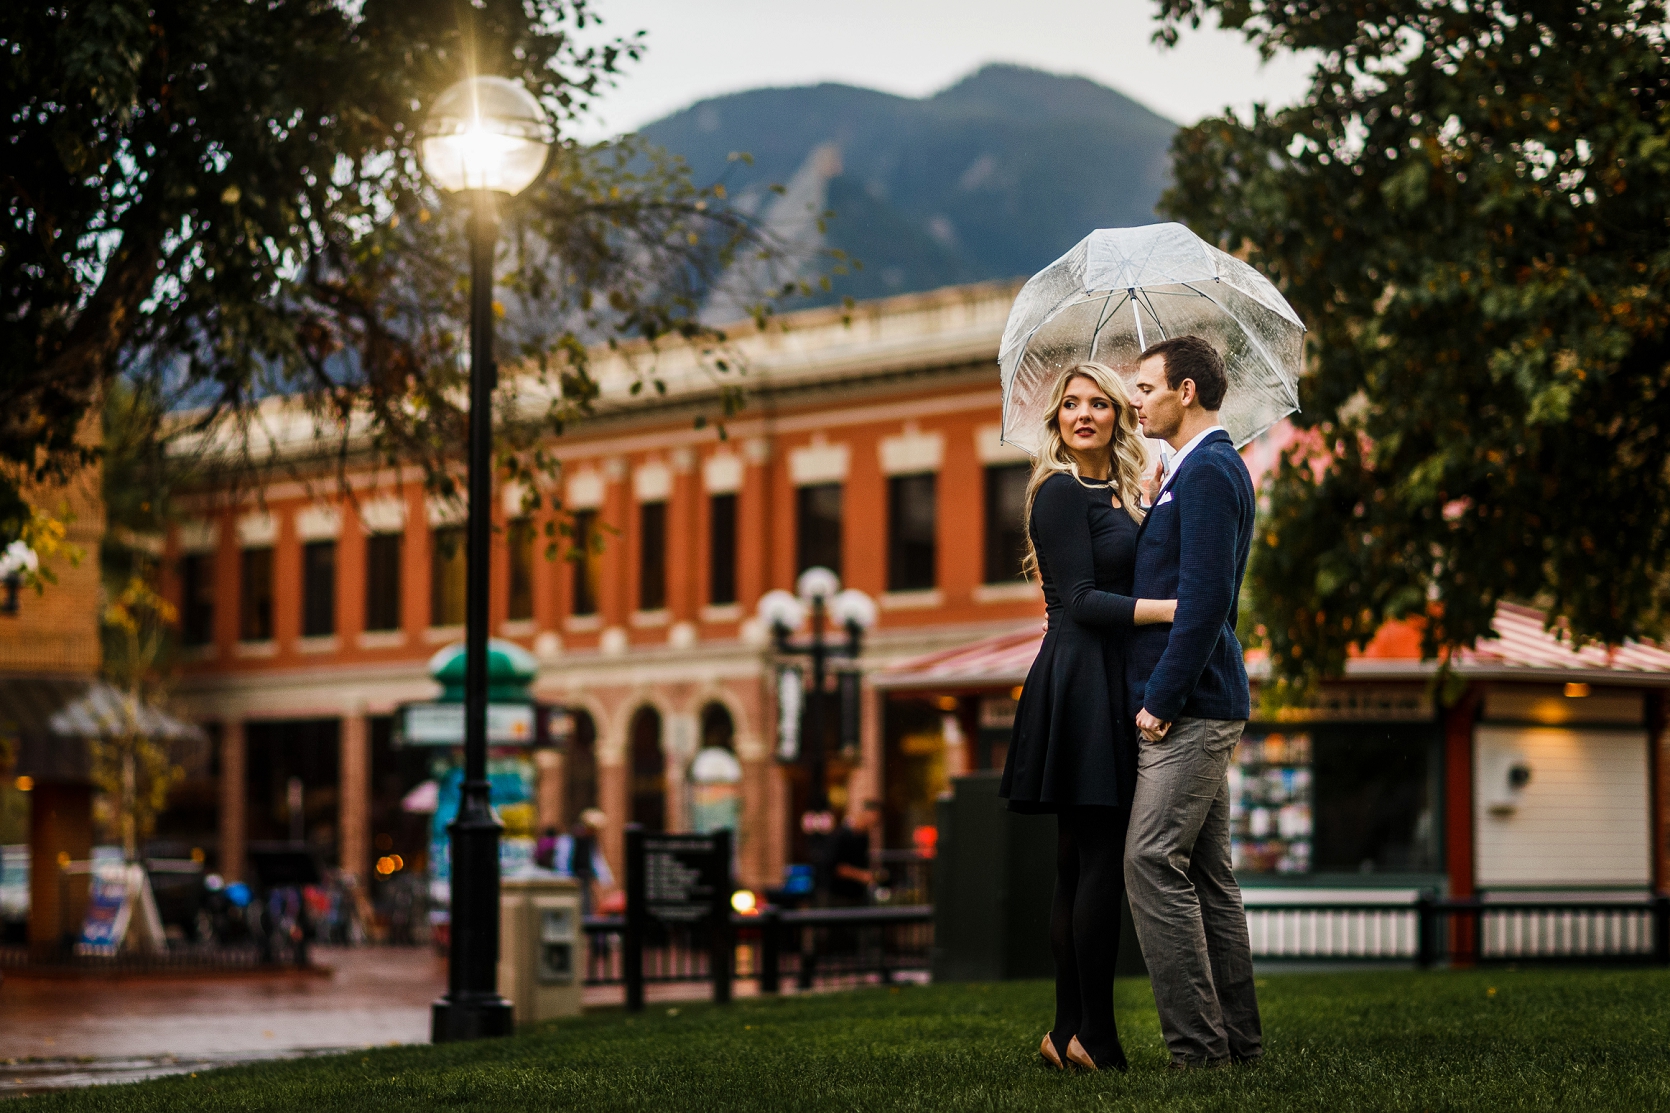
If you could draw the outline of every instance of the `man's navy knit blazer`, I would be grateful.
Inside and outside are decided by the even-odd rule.
[[[1174,623],[1134,627],[1127,667],[1131,701],[1167,723],[1182,717],[1241,721],[1250,717],[1249,685],[1241,647],[1235,635],[1240,590],[1252,537],[1256,501],[1251,477],[1226,432],[1217,429],[1191,450],[1140,528],[1133,597],[1179,600]]]

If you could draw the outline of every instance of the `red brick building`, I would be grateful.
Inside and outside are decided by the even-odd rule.
[[[539,661],[534,694],[575,711],[576,731],[566,748],[537,753],[537,803],[502,810],[515,837],[597,805],[608,815],[607,853],[618,865],[625,822],[686,829],[709,804],[688,776],[699,749],[729,749],[742,770],[737,803],[740,879],[775,886],[794,853],[803,771],[775,762],[775,659],[754,613],[759,597],[821,564],[878,601],[880,621],[865,639],[861,744],[829,763],[834,802],[883,799],[886,846],[909,847],[951,774],[1002,765],[1017,685],[1034,650],[1041,595],[1017,577],[1026,458],[998,443],[997,347],[1015,289],[985,284],[866,303],[850,314],[820,309],[732,337],[749,403],[720,433],[693,420],[715,409],[722,374],[712,353],[690,348],[601,355],[599,416],[551,444],[564,469],[556,498],[601,550],[582,562],[544,559],[541,518],[519,521],[520,491],[500,490],[492,570],[494,635],[520,643]],[[1236,771],[1240,867],[1246,881],[1287,887],[1648,888],[1670,885],[1664,718],[1670,658],[1648,646],[1573,654],[1539,632],[1538,619],[1514,611],[1497,620],[1505,639],[1462,658],[1467,697],[1441,708],[1409,631],[1390,627],[1312,710],[1250,725]],[[267,423],[284,476],[257,492],[201,491],[169,547],[192,656],[178,695],[191,716],[218,732],[218,830],[202,832],[227,873],[238,874],[248,840],[285,836],[290,779],[302,781],[306,836],[359,876],[386,852],[418,864],[429,841],[424,819],[401,812],[400,797],[432,774],[430,752],[396,747],[391,717],[401,702],[434,698],[425,661],[464,633],[460,508],[426,499],[418,474],[352,467],[346,498],[309,425],[274,404]],[[667,384],[666,396],[630,388],[651,372]],[[526,384],[522,400],[536,413],[547,400]],[[1247,450],[1256,473],[1274,444]]]
[[[753,614],[759,596],[819,564],[877,600],[881,618],[866,640],[865,670],[1011,628],[1040,613],[1038,591],[1016,578],[1025,458],[998,443],[997,349],[1014,288],[983,284],[792,316],[767,331],[738,330],[730,344],[744,366],[748,405],[723,428],[696,428],[697,413],[713,413],[723,375],[704,351],[635,349],[600,359],[600,414],[551,445],[564,464],[559,499],[602,550],[583,562],[545,559],[541,519],[519,520],[520,491],[501,491],[492,568],[494,635],[524,645],[540,661],[534,694],[577,712],[575,738],[564,751],[538,754],[538,811],[521,825],[558,823],[595,803],[610,817],[606,848],[617,863],[626,821],[678,829],[690,823],[689,763],[704,745],[730,749],[742,766],[739,873],[751,885],[776,884],[790,853],[799,772],[773,760],[772,654]],[[461,508],[426,498],[416,473],[350,467],[352,498],[344,497],[309,423],[274,403],[267,423],[282,475],[259,491],[203,490],[192,497],[189,520],[168,542],[191,660],[178,690],[182,707],[218,734],[218,862],[236,876],[249,840],[283,836],[288,781],[303,781],[306,835],[361,877],[381,852],[421,855],[420,834],[398,798],[425,775],[426,753],[395,747],[391,716],[400,702],[434,697],[424,664],[440,646],[463,638]],[[869,694],[862,747],[831,762],[835,801],[899,793],[886,783],[881,724]],[[908,793],[929,802],[961,759],[954,751]],[[652,366],[667,395],[629,390]],[[895,807],[890,837],[908,840],[910,819]],[[526,405],[544,404],[530,385]]]

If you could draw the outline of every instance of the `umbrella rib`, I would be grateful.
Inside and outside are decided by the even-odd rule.
[[[1271,369],[1279,371],[1280,365],[1274,358],[1254,331],[1248,327],[1232,309],[1205,291],[1196,289],[1190,282],[1182,284],[1204,297],[1231,318],[1255,347]],[[1300,407],[1295,388],[1282,377],[1282,384],[1295,411],[1299,411]]]
[[[1139,291],[1143,300],[1160,331],[1162,341],[1169,338],[1162,320],[1153,305],[1151,295],[1144,289]]]
[[[1108,306],[1112,299],[1118,291],[1109,291],[1104,301],[1103,308],[1105,315],[1099,312],[1099,319],[1092,333],[1090,348],[1090,358],[1095,361],[1100,332],[1111,322],[1113,316],[1121,306],[1115,306],[1110,310]]]

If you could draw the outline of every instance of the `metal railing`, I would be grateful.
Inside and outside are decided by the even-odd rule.
[[[1444,899],[1425,894],[1412,902],[1296,903],[1250,905],[1246,910],[1254,958],[1329,961],[1411,960],[1424,967],[1447,962],[1632,962],[1670,965],[1670,896],[1645,900],[1593,900],[1579,901]]]
[[[784,979],[791,978],[800,989],[877,980],[890,983],[899,974],[925,975],[930,963],[932,946],[932,909],[929,905],[794,910],[765,909],[756,915],[730,917],[736,941],[732,977],[756,980],[762,993],[778,992]],[[647,932],[643,954],[644,981],[648,983],[708,981],[713,974],[707,938],[698,926],[670,925]],[[625,917],[600,915],[585,919],[588,946],[585,985],[625,984]]]
[[[872,867],[877,873],[876,899],[878,904],[894,906],[928,905],[933,903],[932,880],[934,859],[913,850],[890,849],[877,852],[872,855]]]

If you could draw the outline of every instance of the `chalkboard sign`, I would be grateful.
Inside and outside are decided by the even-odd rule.
[[[714,1000],[722,1003],[730,1000],[733,952],[730,901],[733,889],[731,870],[731,833],[727,828],[705,834],[670,834],[645,831],[636,825],[627,826],[626,871],[627,902],[623,961],[629,1010],[643,1008],[643,950],[647,929],[652,922],[668,927],[700,928],[705,932],[710,948],[710,966],[714,987]]]

